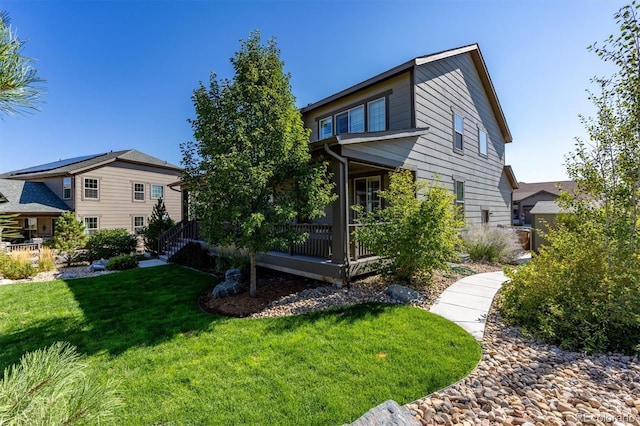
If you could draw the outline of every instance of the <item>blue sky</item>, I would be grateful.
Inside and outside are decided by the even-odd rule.
[[[28,39],[23,54],[37,59],[38,72],[46,81],[46,94],[38,112],[21,116],[3,116],[0,122],[0,172],[12,170],[75,156],[133,148],[179,165],[181,158],[179,144],[193,138],[187,119],[195,116],[190,96],[200,81],[207,81],[212,70],[222,77],[233,77],[229,59],[239,48],[239,40],[258,28],[265,38],[275,36],[299,106],[314,102],[415,57],[477,42],[481,49],[515,141],[507,146],[506,163],[512,165],[518,180],[528,182],[565,179],[564,157],[573,149],[575,137],[586,137],[578,116],[594,114],[586,94],[592,76],[610,75],[614,70],[585,48],[617,31],[613,15],[626,2],[601,0],[513,1],[402,1],[110,1],[53,1],[1,0],[0,10],[7,11],[20,38]]]

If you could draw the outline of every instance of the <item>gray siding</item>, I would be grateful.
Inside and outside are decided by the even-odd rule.
[[[137,165],[117,161],[106,166],[79,174],[75,177],[74,196],[76,203],[76,215],[81,220],[87,217],[99,217],[99,229],[125,228],[133,233],[133,216],[145,216],[145,223],[151,215],[153,207],[157,200],[151,198],[151,184],[164,185],[164,201],[169,215],[175,222],[182,220],[181,193],[170,189],[167,185],[179,179],[179,172],[149,166]],[[94,178],[99,180],[99,200],[83,199],[83,178]],[[133,201],[133,183],[143,183],[145,188],[145,201]]]
[[[429,133],[418,140],[407,162],[416,169],[418,177],[429,177],[436,173],[453,191],[453,181],[460,180],[465,181],[465,217],[468,224],[481,223],[481,209],[489,209],[491,213],[490,221],[492,225],[510,225],[510,186],[503,175],[505,144],[499,126],[470,54],[467,53],[418,66],[415,71],[415,87],[416,127],[429,127]],[[464,117],[463,153],[456,152],[453,148],[453,111]],[[484,130],[488,136],[488,156],[479,155],[478,129]]]
[[[310,139],[312,142],[318,140],[318,120],[339,112],[385,93],[391,92],[388,98],[388,103],[387,107],[389,112],[388,121],[389,130],[407,129],[412,127],[411,116],[411,86],[410,73],[406,72],[334,102],[325,105],[307,114],[303,117],[305,126],[311,130],[311,135]]]

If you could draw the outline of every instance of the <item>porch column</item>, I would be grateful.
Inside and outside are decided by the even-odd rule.
[[[332,240],[331,244],[332,253],[331,260],[335,263],[345,263],[347,254],[345,248],[347,221],[346,212],[348,200],[348,194],[344,194],[347,180],[346,172],[341,162],[334,158],[331,158],[331,166],[333,175],[334,189],[338,197],[332,204]]]

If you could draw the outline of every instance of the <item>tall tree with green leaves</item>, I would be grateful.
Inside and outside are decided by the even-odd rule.
[[[83,223],[77,220],[74,212],[64,212],[56,222],[53,240],[53,247],[61,252],[66,257],[67,265],[70,266],[77,256],[77,250],[85,246],[88,238],[85,232],[85,227]]]
[[[241,48],[231,60],[235,73],[232,80],[225,79],[218,81],[216,74],[212,73],[208,90],[202,83],[192,96],[197,116],[191,121],[195,141],[182,144],[185,185],[189,188],[196,215],[201,221],[201,230],[208,242],[245,248],[250,254],[250,294],[254,297],[256,289],[256,254],[286,243],[293,236],[278,226],[292,222],[296,217],[308,219],[324,215],[324,208],[333,198],[326,163],[311,164],[309,148],[309,130],[305,128],[290,87],[290,75],[283,72],[283,64],[274,38],[262,44],[260,33],[255,31],[245,40],[241,40]]]
[[[39,100],[43,89],[41,85],[44,81],[38,75],[32,59],[23,55],[22,51],[26,40],[21,40],[13,30],[10,25],[8,14],[0,11],[0,112],[9,115],[14,115],[26,109],[36,109],[36,104]]]
[[[20,215],[17,213],[12,214],[4,213],[0,213],[0,243],[3,239],[22,238],[24,237],[20,232],[20,227],[17,218]]]

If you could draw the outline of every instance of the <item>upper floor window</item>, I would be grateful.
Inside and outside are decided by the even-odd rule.
[[[360,105],[336,116],[336,134],[347,133],[355,133],[364,132],[364,106]]]
[[[331,137],[333,134],[333,128],[332,117],[326,117],[328,118],[321,119],[319,122],[319,139],[323,139]]]
[[[134,201],[144,201],[145,199],[145,185],[142,183],[134,183],[133,186],[133,197]]]
[[[151,185],[151,198],[154,199],[164,198],[164,189],[163,185],[160,185],[155,184]]]
[[[464,130],[463,117],[454,112],[454,149],[459,151],[463,151],[463,138]]]
[[[487,133],[480,129],[479,130],[479,153],[482,155],[486,156],[488,153],[488,146]]]
[[[67,200],[71,199],[72,195],[72,181],[71,177],[64,177],[63,180],[63,200]]]
[[[385,102],[385,98],[381,98],[368,103],[368,131],[382,131],[386,130],[386,119]]]
[[[84,199],[99,199],[99,183],[98,179],[92,178],[84,178]]]

